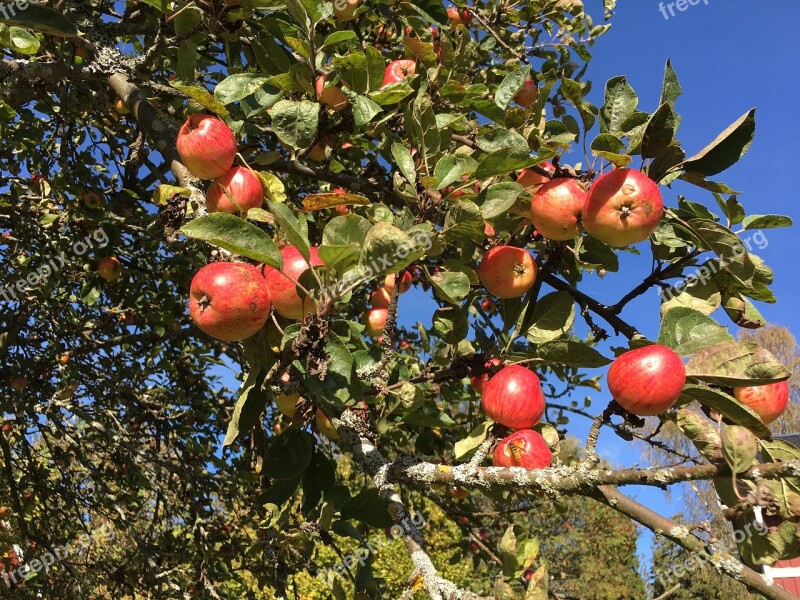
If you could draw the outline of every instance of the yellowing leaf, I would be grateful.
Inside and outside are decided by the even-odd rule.
[[[371,204],[370,200],[363,196],[355,194],[320,193],[318,194],[310,194],[303,199],[303,211],[312,211],[325,209],[345,205],[360,205],[367,206]]]

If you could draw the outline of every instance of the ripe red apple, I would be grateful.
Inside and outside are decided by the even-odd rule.
[[[22,376],[18,376],[11,378],[10,382],[11,388],[15,391],[22,391],[26,388],[28,383],[26,377]]]
[[[660,414],[672,407],[680,395],[685,383],[685,367],[680,357],[668,347],[661,345],[650,345],[625,352],[612,363],[608,373],[608,385],[610,393],[620,406],[630,413],[639,416],[652,416]]]
[[[314,247],[309,247],[310,261],[309,264],[297,248],[293,246],[286,246],[280,250],[283,257],[283,267],[280,271],[269,265],[264,265],[264,274],[270,293],[271,301],[277,313],[286,319],[301,320],[315,311],[315,303],[309,298],[301,298],[297,290],[297,284],[303,274],[311,267],[324,266],[324,262],[318,257],[318,249]]]
[[[82,198],[83,203],[86,208],[93,210],[101,208],[102,204],[102,200],[100,196],[93,192],[87,192]]]
[[[509,246],[496,246],[486,253],[477,269],[479,277],[485,288],[492,294],[504,299],[520,297],[530,290],[534,285],[537,273],[537,267],[531,254],[526,249]]]
[[[13,432],[13,424],[9,422],[6,422],[2,427],[2,432],[5,434],[9,434]]]
[[[247,168],[237,166],[232,168],[212,182],[206,194],[206,206],[209,213],[218,212],[233,214],[246,213],[251,208],[259,208],[263,203],[263,191],[261,183],[258,177],[254,172]]]
[[[319,408],[316,409],[315,422],[317,430],[334,442],[339,439],[339,435],[327,415]]]
[[[371,337],[377,337],[381,335],[385,327],[388,316],[388,308],[383,308],[375,307],[368,310],[365,315],[365,319],[366,333]]]
[[[493,237],[497,234],[493,226],[490,222],[486,221],[485,220],[484,233],[487,237]]]
[[[454,27],[458,25],[468,25],[471,17],[469,10],[465,9],[460,9],[454,5],[447,8],[447,14],[450,25]]]
[[[69,352],[65,352],[59,356],[58,361],[59,365],[64,366],[66,366],[70,361],[71,356]]]
[[[412,274],[408,271],[404,271],[401,278],[399,294],[403,294],[411,288],[413,280]],[[384,286],[390,295],[393,293],[395,286],[395,273],[387,274],[384,281]]]
[[[348,105],[348,99],[340,87],[336,86],[324,87],[328,75],[322,75],[317,77],[315,84],[315,88],[318,100],[322,104],[328,107],[334,111],[341,111]]]
[[[390,304],[391,296],[390,292],[388,291],[386,287],[381,287],[371,294],[370,299],[370,303],[372,307],[381,308],[388,308]]]
[[[474,376],[469,379],[471,385],[478,393],[482,392],[484,384],[490,379],[492,368],[501,365],[502,361],[497,358],[493,358],[488,361],[485,364],[487,371],[479,376]]]
[[[484,412],[494,421],[513,429],[525,429],[533,426],[540,420],[545,408],[545,400],[538,376],[530,370],[520,365],[510,365],[502,369],[483,384],[482,395],[482,404]]]
[[[497,311],[497,305],[495,301],[491,299],[487,298],[481,302],[481,309],[488,315],[494,315]]]
[[[657,227],[664,213],[662,196],[656,183],[639,171],[632,169],[615,169],[603,175],[593,183],[583,214],[583,226],[588,233],[597,239],[611,246],[624,246],[640,242],[648,238]]]
[[[416,73],[416,63],[414,60],[406,59],[398,59],[390,62],[386,67],[384,79],[382,85],[384,86],[401,81]]]
[[[183,163],[192,174],[201,179],[214,179],[221,176],[232,167],[237,150],[236,139],[231,129],[219,118],[205,114],[196,113],[190,116],[180,129],[177,139],[177,149]]]
[[[191,317],[201,330],[211,336],[224,341],[238,341],[250,337],[262,328],[270,313],[270,294],[266,282],[258,269],[248,263],[233,263],[215,262],[202,267],[195,275],[191,283],[190,290],[189,308]]]
[[[524,168],[518,175],[516,181],[530,192],[534,193],[543,185],[551,180],[551,178],[545,176],[529,168]],[[551,173],[555,173],[555,167],[551,163],[547,162],[540,165],[539,166],[546,171]]]
[[[513,433],[499,442],[493,454],[493,465],[499,467],[522,467],[528,469],[542,469],[550,466],[552,459],[552,452],[541,435],[537,431],[526,429]]]
[[[10,511],[9,507],[5,506],[0,506],[0,519],[5,519],[10,515]]]
[[[550,181],[539,188],[531,202],[531,220],[539,233],[552,240],[561,241],[570,240],[581,234],[580,226],[581,214],[586,203],[587,193],[575,179],[558,178]]]
[[[347,22],[358,18],[354,14],[357,8],[362,4],[361,0],[333,0],[333,14],[338,20]]]
[[[448,495],[455,499],[463,499],[469,497],[470,493],[469,491],[457,486],[451,486],[447,488]]]
[[[526,108],[532,105],[537,101],[539,93],[539,88],[535,81],[531,78],[527,78],[513,98],[514,101],[519,105]]]
[[[347,191],[342,188],[338,187],[332,190],[332,193],[339,195],[347,194]]]
[[[118,115],[123,116],[130,114],[130,110],[125,103],[121,98],[117,98],[114,103],[113,107]]]
[[[787,380],[775,383],[757,386],[737,387],[733,389],[735,398],[758,414],[764,422],[768,424],[776,420],[785,410],[789,402],[790,392]]]
[[[107,281],[111,282],[116,280],[122,274],[122,265],[116,257],[103,257],[98,262],[98,274]]]

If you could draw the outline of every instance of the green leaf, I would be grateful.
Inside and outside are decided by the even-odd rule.
[[[740,403],[732,396],[721,391],[703,385],[686,384],[677,403],[684,404],[696,400],[701,404],[717,412],[734,423],[748,428],[759,437],[770,437],[769,429],[755,412]]]
[[[677,117],[672,107],[668,102],[660,106],[652,116],[648,122],[643,134],[641,149],[641,154],[643,158],[654,158],[658,156],[672,144],[677,126]]]
[[[514,205],[520,194],[524,192],[524,188],[519,184],[515,182],[501,182],[489,186],[480,193],[477,200],[481,203],[481,213],[485,219],[490,219],[506,213],[510,207]]]
[[[456,442],[454,449],[454,455],[457,460],[461,460],[469,455],[480,446],[487,437],[489,428],[493,422],[489,421],[484,421],[469,433],[467,437]]]
[[[320,106],[316,103],[306,100],[299,101],[287,100],[281,100],[274,105],[270,111],[272,118],[272,128],[274,132],[283,143],[294,149],[304,149],[309,147],[315,140],[317,133]]]
[[[745,230],[789,227],[793,225],[793,222],[791,217],[783,215],[749,215],[742,220],[742,224]]]
[[[626,149],[624,143],[615,135],[608,133],[604,133],[596,137],[592,142],[590,148],[595,155],[605,158],[618,167],[622,167],[626,166],[632,162],[632,157],[621,153]]]
[[[222,213],[213,213],[198,218],[184,225],[179,231],[188,237],[203,240],[244,257],[267,264],[279,269],[282,267],[282,256],[271,237],[259,228],[233,215]]]
[[[247,73],[240,73],[231,75],[221,81],[214,90],[214,96],[218,102],[224,105],[230,104],[241,100],[261,89],[267,84],[270,76]]]
[[[658,105],[662,105],[668,103],[674,107],[678,98],[682,95],[682,89],[670,60],[668,58],[665,68],[661,97]]]
[[[270,477],[279,480],[289,480],[300,476],[310,465],[315,444],[313,436],[306,431],[294,429],[290,429],[281,435],[272,438],[272,442],[268,448],[264,460],[263,472]]]
[[[532,356],[538,358],[547,363],[569,366],[579,368],[600,368],[613,362],[601,354],[596,350],[584,343],[571,340],[554,340],[537,346]]]
[[[365,237],[359,263],[365,268],[371,268],[375,275],[388,272],[394,273],[401,270],[422,256],[425,251],[416,241],[397,227],[388,223],[381,222],[374,224]]]
[[[391,147],[391,152],[394,160],[404,177],[413,185],[416,183],[416,171],[413,159],[408,149],[402,145],[396,142],[394,142]]]
[[[541,344],[556,339],[568,331],[574,322],[575,314],[574,300],[570,294],[566,292],[556,291],[539,298],[535,305],[532,324],[526,333],[526,337],[531,343]]]
[[[470,291],[470,283],[469,278],[464,272],[438,272],[429,279],[437,292],[439,297],[452,304],[458,305]]]
[[[561,83],[561,90],[567,100],[576,107],[578,111],[584,126],[584,130],[588,132],[593,127],[595,120],[594,112],[596,109],[590,104],[583,99],[585,93],[587,88],[579,82],[570,79],[564,78]]]
[[[252,368],[246,380],[242,383],[232,417],[222,446],[228,447],[242,434],[248,433],[259,421],[267,404],[267,396],[262,390],[262,385],[266,376],[266,369]]]
[[[666,312],[662,319],[658,343],[670,347],[679,355],[684,356],[692,354],[703,348],[734,340],[733,336],[722,326],[709,316],[687,307],[676,307]]]
[[[462,243],[482,239],[484,236],[484,218],[476,204],[468,200],[460,199],[453,204],[446,214],[442,233],[447,241],[453,243]]]
[[[742,386],[763,385],[789,379],[790,373],[768,351],[751,342],[727,342],[703,349],[694,356],[687,365],[687,376],[713,384],[725,386]]]
[[[703,416],[691,410],[681,408],[667,417],[675,423],[683,435],[692,442],[703,457],[713,463],[720,463],[723,459],[721,450],[722,444],[720,436],[715,426]]]
[[[18,27],[8,27],[8,37],[12,50],[18,53],[28,55],[32,55],[37,53],[40,47],[40,40],[27,31]],[[6,10],[10,4],[5,6]]]
[[[440,148],[441,140],[439,131],[436,125],[436,120],[435,115],[430,97],[426,94],[420,94],[415,100],[412,105],[411,110],[412,121],[414,136],[418,144],[418,150],[422,150],[422,156],[425,162],[428,162],[430,158],[438,152]]]
[[[730,468],[733,473],[742,473],[746,471],[755,463],[758,452],[758,442],[756,438],[750,430],[744,427],[732,425],[725,425],[722,429],[721,435],[723,455]]]
[[[373,488],[363,490],[344,504],[340,510],[343,519],[354,519],[372,527],[383,529],[391,526],[393,521],[387,510],[386,503],[380,496],[377,490]]]
[[[356,33],[351,30],[345,30],[343,31],[337,31],[327,36],[324,41],[322,46],[319,49],[322,50],[342,42],[357,38]]]
[[[607,82],[605,90],[605,101],[599,112],[600,133],[612,133],[621,132],[621,126],[635,111],[638,104],[638,98],[635,92],[628,82],[626,76],[617,76]]]
[[[374,91],[369,94],[370,98],[382,106],[389,106],[398,103],[415,92],[408,79],[382,87],[378,91]]]
[[[202,87],[195,85],[184,85],[171,80],[170,85],[174,88],[183,92],[201,105],[220,117],[224,118],[228,116],[228,112],[223,103],[217,100],[209,91]]]
[[[78,31],[74,24],[60,12],[40,4],[25,2],[24,10],[20,2],[5,4],[0,23],[14,25],[53,35],[68,37],[78,36]]]
[[[527,153],[523,154],[509,154],[508,149],[500,149],[484,157],[480,162],[475,174],[476,178],[480,180],[485,179],[502,174],[509,173],[541,163],[554,155],[548,151],[543,151],[539,156],[534,157]],[[551,154],[545,157],[545,153]]]
[[[353,112],[356,126],[361,127],[372,121],[373,118],[383,111],[380,105],[366,96],[359,95],[356,99],[353,108]]]
[[[740,160],[749,149],[752,144],[755,133],[755,115],[756,109],[752,109],[741,117],[724,131],[709,145],[684,163],[684,170],[689,171],[694,171],[706,176],[714,175],[725,170]]]
[[[301,229],[298,219],[290,207],[285,204],[272,201],[267,203],[270,211],[275,217],[281,231],[290,243],[298,249],[307,262],[310,261],[309,243],[305,233]]]
[[[526,65],[518,68],[504,78],[498,87],[495,96],[495,102],[498,107],[505,110],[511,102],[524,83],[530,76],[531,70],[530,66]]]
[[[466,169],[469,164],[469,160],[465,157],[450,154],[446,154],[437,163],[434,170],[434,176],[436,179],[436,189],[441,189],[455,182],[460,180]]]

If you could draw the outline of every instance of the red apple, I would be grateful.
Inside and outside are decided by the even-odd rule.
[[[457,486],[451,486],[447,488],[448,495],[455,499],[463,499],[469,497],[470,493],[469,491]]]
[[[497,358],[493,358],[485,363],[486,372],[483,373],[479,376],[474,376],[469,379],[471,385],[478,393],[482,392],[484,384],[490,379],[492,368],[501,365],[502,361]]]
[[[301,298],[297,291],[297,283],[309,267],[324,266],[324,262],[318,257],[318,249],[314,247],[309,248],[310,262],[309,264],[297,248],[293,246],[287,246],[280,250],[283,257],[283,267],[280,271],[269,265],[264,265],[264,275],[269,289],[271,301],[277,313],[286,319],[301,320],[315,310],[315,303],[309,298]]]
[[[311,146],[311,147],[308,151],[308,155],[309,159],[315,162],[323,162],[327,160],[331,152],[331,148],[332,138],[328,137]]]
[[[485,220],[484,233],[487,237],[493,237],[497,234],[493,226],[490,222],[486,221]]]
[[[328,75],[322,75],[317,77],[315,84],[315,88],[318,100],[322,104],[335,111],[341,111],[348,105],[348,99],[340,87],[336,86],[324,87]],[[337,0],[333,1],[335,5]]]
[[[177,140],[177,149],[183,163],[192,174],[201,179],[214,179],[221,176],[232,167],[237,150],[236,139],[231,129],[219,118],[205,114],[196,113],[190,116],[180,129]]]
[[[537,101],[539,93],[539,88],[535,81],[531,78],[527,78],[513,98],[514,101],[519,105],[526,108],[532,105]]]
[[[587,193],[575,179],[560,179],[554,179],[540,187],[531,202],[531,220],[539,233],[552,240],[561,241],[570,240],[581,234],[580,226],[581,216],[587,198]]]
[[[82,198],[83,203],[86,208],[92,210],[101,208],[102,204],[102,200],[100,196],[93,192],[87,192]]]
[[[537,267],[531,254],[526,249],[509,246],[496,246],[486,253],[477,269],[478,274],[485,288],[492,294],[504,299],[521,297],[533,287],[537,273]]]
[[[497,305],[495,301],[491,299],[487,298],[481,302],[481,309],[488,315],[492,315],[497,312]]]
[[[447,11],[447,15],[451,26],[463,25],[468,26],[471,16],[471,15],[468,9],[460,9],[455,6],[450,6]]]
[[[385,327],[388,316],[388,309],[376,307],[368,310],[365,315],[365,319],[366,333],[371,337],[377,337],[381,335]]]
[[[355,11],[362,4],[362,0],[333,0],[333,14],[338,20],[347,22],[356,19]]]
[[[339,439],[339,434],[326,414],[319,408],[316,409],[315,422],[317,430],[331,440],[335,441]]]
[[[9,422],[6,422],[2,427],[2,432],[5,434],[9,434],[13,432],[13,424]]]
[[[516,182],[521,185],[533,193],[534,193],[543,185],[551,180],[551,178],[544,176],[530,168],[526,168],[519,172]],[[554,173],[555,169],[554,165],[548,162],[538,165],[547,172]]]
[[[238,341],[250,337],[262,328],[270,313],[270,296],[266,281],[256,267],[246,263],[235,263],[215,262],[205,266],[198,271],[191,282],[189,308],[191,317],[201,330],[211,336],[224,341]]]
[[[499,442],[493,454],[493,465],[499,467],[522,467],[528,469],[540,469],[549,467],[552,460],[552,453],[541,435],[537,431],[526,429],[513,433]]]
[[[342,188],[337,187],[332,190],[332,194],[333,193],[338,195],[347,194],[347,191]]]
[[[660,414],[672,407],[680,395],[685,383],[685,367],[680,357],[668,347],[661,345],[650,345],[625,352],[612,363],[608,373],[608,385],[610,393],[620,406],[630,413],[639,416],[652,416]]]
[[[787,380],[775,383],[757,386],[737,387],[733,389],[734,395],[737,400],[758,414],[764,422],[768,424],[776,420],[785,410],[789,402],[790,392]]]
[[[24,390],[27,386],[28,382],[26,377],[22,376],[18,376],[11,378],[10,382],[11,388],[15,391],[20,391]]]
[[[416,73],[416,63],[414,60],[406,59],[398,59],[390,62],[386,68],[384,79],[382,85],[384,86],[399,82]]]
[[[511,365],[502,369],[483,384],[482,395],[482,404],[484,412],[494,421],[513,429],[525,429],[533,426],[540,420],[545,408],[545,399],[541,387],[539,379],[535,373],[520,365]]]
[[[370,303],[372,307],[381,308],[388,308],[390,304],[391,296],[390,292],[388,291],[386,287],[381,287],[371,294],[370,299]]]
[[[10,511],[9,507],[5,506],[1,506],[0,509],[0,519],[5,519],[10,515]]]
[[[110,282],[114,281],[122,274],[122,265],[116,257],[103,257],[98,262],[98,274],[104,279]]]
[[[656,183],[639,171],[632,169],[615,169],[603,175],[593,183],[583,214],[583,226],[588,233],[597,239],[611,246],[624,246],[637,243],[647,239],[657,227],[664,213],[662,196]]]
[[[261,183],[258,177],[254,172],[247,168],[237,166],[232,168],[220,177],[214,180],[210,186],[206,195],[206,205],[209,213],[220,212],[232,214],[246,213],[251,208],[259,208],[263,203],[263,191]]]
[[[401,278],[399,294],[403,294],[411,288],[413,280],[412,274],[408,271],[404,271]],[[387,274],[384,281],[384,286],[390,295],[393,293],[395,286],[395,273]]]

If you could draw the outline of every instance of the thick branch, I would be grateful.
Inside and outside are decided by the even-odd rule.
[[[601,486],[592,497],[628,517],[636,521],[656,533],[660,534],[689,551],[695,553],[722,574],[729,576],[745,585],[751,590],[773,600],[796,600],[795,596],[779,586],[767,582],[761,574],[743,564],[736,558],[725,552],[709,546],[701,539],[692,534],[685,528],[631,499],[612,487]]]

